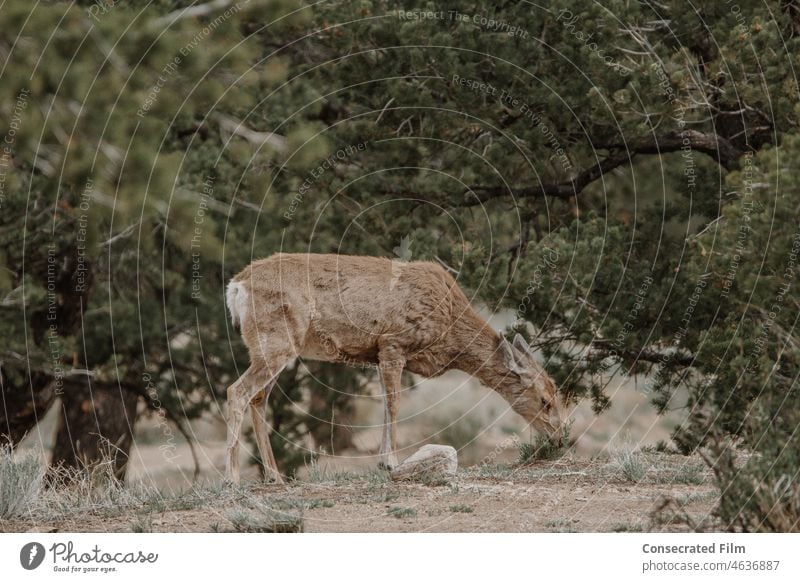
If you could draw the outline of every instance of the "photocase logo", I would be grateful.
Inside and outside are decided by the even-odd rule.
[[[20,562],[23,568],[27,570],[32,570],[41,565],[45,557],[45,549],[43,545],[37,542],[30,542],[23,546],[20,552]]]

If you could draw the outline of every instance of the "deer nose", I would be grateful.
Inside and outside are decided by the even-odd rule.
[[[552,425],[559,429],[563,426],[563,420],[560,415],[558,410],[552,410],[550,417],[550,421]]]

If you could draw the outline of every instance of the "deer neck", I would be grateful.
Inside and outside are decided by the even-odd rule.
[[[513,382],[499,345],[501,338],[499,334],[491,328],[489,324],[471,309],[456,320],[451,331],[451,338],[454,352],[453,359],[453,367],[468,373],[476,377],[486,386],[495,390],[505,397]]]

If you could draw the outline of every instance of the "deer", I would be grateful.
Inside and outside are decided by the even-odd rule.
[[[397,467],[397,417],[403,370],[428,378],[435,377],[454,369],[463,370],[503,397],[529,425],[553,438],[565,424],[555,383],[535,358],[533,350],[519,333],[511,342],[498,333],[475,311],[451,274],[437,263],[425,261],[402,261],[388,258],[334,254],[300,254],[278,253],[251,263],[231,279],[226,290],[226,301],[233,327],[240,333],[249,355],[250,365],[227,389],[227,447],[225,480],[235,484],[240,482],[239,443],[246,407],[250,406],[256,443],[263,463],[265,480],[283,483],[269,440],[270,430],[266,420],[267,401],[281,371],[298,358],[373,367],[377,369],[382,391],[384,417],[378,467],[389,470]]]

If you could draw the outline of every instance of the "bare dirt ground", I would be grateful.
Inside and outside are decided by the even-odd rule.
[[[251,531],[360,532],[562,532],[687,531],[686,522],[663,523],[669,512],[655,518],[654,511],[667,497],[694,523],[706,522],[706,529],[714,529],[709,517],[716,500],[710,477],[698,459],[663,453],[641,453],[632,466],[612,460],[579,460],[568,457],[553,461],[536,461],[527,466],[489,465],[463,469],[451,484],[394,483],[379,471],[327,473],[321,471],[310,475],[310,481],[295,481],[285,485],[268,485],[251,482],[238,488],[210,485],[168,495],[145,491],[123,500],[98,502],[94,506],[67,508],[62,515],[42,513],[14,521],[0,521],[0,531],[130,532],[135,531],[174,532]],[[645,470],[638,481],[632,481],[629,475],[633,466]]]
[[[221,408],[191,423],[190,429],[197,448],[200,475],[199,484],[192,484],[194,465],[187,443],[170,425],[154,417],[140,420],[124,489],[105,491],[86,483],[76,492],[43,491],[24,519],[0,522],[0,531],[140,531],[181,532],[297,530],[312,532],[529,532],[686,530],[687,524],[663,524],[652,518],[653,511],[666,497],[694,523],[705,522],[716,502],[712,478],[700,459],[653,452],[682,420],[681,412],[658,417],[636,379],[617,382],[608,388],[612,406],[598,417],[587,402],[570,411],[573,445],[563,458],[517,468],[518,445],[529,439],[521,421],[499,397],[464,374],[452,373],[444,379],[424,380],[403,396],[399,433],[401,460],[428,442],[455,446],[461,468],[455,481],[445,486],[392,482],[376,467],[383,414],[380,399],[373,393],[356,398],[358,426],[353,427],[354,449],[319,454],[319,466],[302,468],[297,479],[284,486],[259,484],[252,441],[242,446],[243,487],[223,487],[226,426]],[[37,453],[47,462],[57,407],[19,448]]]

